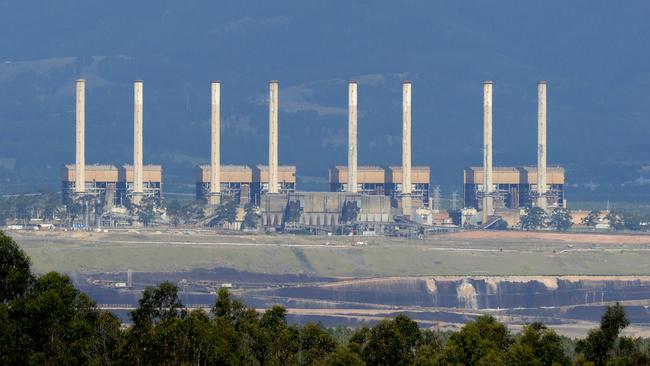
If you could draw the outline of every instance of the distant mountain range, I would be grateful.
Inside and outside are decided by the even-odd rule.
[[[347,80],[359,80],[359,164],[400,164],[401,154],[401,81],[407,78],[413,81],[413,165],[431,165],[432,183],[442,185],[443,195],[462,188],[462,167],[481,164],[482,128],[482,80],[494,80],[494,165],[533,165],[536,160],[536,82],[542,78],[549,82],[549,164],[567,167],[568,200],[650,200],[650,21],[650,2],[637,0],[620,5],[601,0],[526,2],[512,0],[495,2],[371,1],[326,2],[322,1],[67,1],[46,2],[26,1],[0,1],[0,166],[0,192],[24,192],[46,187],[57,190],[59,167],[74,160],[74,79],[87,78],[87,162],[123,163],[132,160],[132,80],[143,78],[145,98],[145,162],[164,164],[166,191],[193,192],[195,165],[209,160],[209,115],[210,79],[222,81],[222,163],[254,164],[267,162],[267,83],[271,78],[280,80],[280,163],[297,165],[299,188],[326,189],[328,166],[346,163]]]

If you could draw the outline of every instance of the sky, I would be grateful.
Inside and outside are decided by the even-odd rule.
[[[267,162],[268,80],[280,80],[280,164],[297,164],[299,188],[327,190],[327,167],[347,162],[347,81],[359,80],[359,165],[397,165],[401,158],[401,82],[406,79],[413,81],[413,164],[431,166],[432,185],[440,185],[444,196],[462,189],[462,169],[482,162],[482,81],[494,80],[494,165],[534,165],[536,161],[536,82],[548,81],[548,162],[566,167],[568,201],[593,200],[650,201],[650,23],[650,2],[629,0],[622,5],[608,1],[399,1],[195,1],[23,1],[0,1],[0,83],[0,192],[29,192],[44,188],[59,190],[59,168],[74,159],[74,79],[87,78],[86,162],[127,164],[132,158],[132,80],[144,79],[144,162],[163,165],[166,191],[193,193],[195,165],[209,162],[210,81],[217,78],[222,84],[222,163],[227,164],[255,164]]]

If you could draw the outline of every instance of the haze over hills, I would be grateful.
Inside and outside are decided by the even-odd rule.
[[[0,1],[0,84],[0,192],[7,193],[59,188],[58,176],[60,165],[74,160],[74,79],[87,78],[86,162],[124,163],[132,160],[132,80],[145,80],[144,161],[164,164],[166,191],[193,192],[195,165],[209,160],[210,79],[222,81],[222,163],[254,164],[267,162],[267,81],[280,80],[280,163],[298,165],[299,188],[326,189],[327,166],[346,163],[346,85],[349,78],[359,80],[359,164],[399,164],[401,157],[401,80],[413,80],[413,164],[432,166],[431,183],[441,185],[444,192],[462,189],[462,167],[481,164],[482,128],[482,80],[495,80],[494,165],[535,164],[536,146],[536,82],[542,78],[549,81],[549,165],[561,164],[567,168],[567,199],[650,200],[650,129],[649,2],[630,1],[622,8],[605,1],[550,1],[539,3],[469,1],[461,3],[408,2],[397,7],[393,1],[346,2],[344,7],[316,1],[241,1],[233,2],[177,1],[105,2],[95,0],[82,2]]]

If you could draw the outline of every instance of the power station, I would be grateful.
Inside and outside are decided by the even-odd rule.
[[[487,222],[489,216],[494,215],[495,209],[502,208],[517,209],[521,207],[537,206],[544,209],[561,207],[565,206],[564,193],[564,169],[560,167],[547,168],[546,130],[547,120],[546,82],[541,80],[538,84],[538,103],[537,124],[538,130],[537,167],[493,167],[492,160],[492,117],[493,85],[492,81],[485,81],[484,86],[484,162],[482,167],[472,167],[464,170],[464,207],[474,208],[482,212],[482,221]]]
[[[143,197],[153,197],[158,203],[163,196],[162,175],[162,167],[158,165],[144,165],[142,149],[143,139],[143,81],[134,81],[134,134],[133,163],[120,166],[105,164],[86,165],[85,160],[85,80],[81,79],[76,81],[76,159],[75,164],[69,164],[64,166],[61,172],[62,197],[65,204],[76,198],[85,197],[95,197],[103,207],[126,206],[132,204],[139,204]]]
[[[254,166],[240,165],[223,165],[221,161],[221,82],[211,82],[211,107],[210,164],[197,166],[196,199],[203,200],[212,209],[228,201],[242,207],[252,204],[259,208],[262,224],[270,228],[331,230],[336,227],[353,225],[362,230],[382,231],[389,225],[426,223],[438,209],[439,192],[432,196],[429,166],[411,166],[412,85],[410,81],[402,82],[402,162],[400,166],[376,166],[358,165],[358,85],[356,81],[348,82],[348,160],[346,166],[339,165],[329,168],[329,192],[304,192],[297,189],[296,166],[281,165],[278,158],[279,114],[279,82],[273,79],[269,84],[268,107],[268,163]],[[492,153],[493,99],[493,83],[486,80],[483,84],[483,166],[464,169],[464,208],[476,211],[474,220],[484,225],[508,211],[536,205],[546,210],[564,206],[564,170],[560,167],[547,167],[546,128],[547,120],[546,81],[538,82],[537,145],[537,166],[503,167],[493,165]],[[163,196],[163,174],[161,165],[145,165],[143,156],[144,86],[141,80],[134,81],[133,164],[115,165],[85,165],[85,80],[77,80],[76,85],[76,163],[65,165],[62,171],[62,197],[66,204],[83,199],[93,201],[104,212],[124,213],[125,208],[139,207],[145,198],[159,204]]]

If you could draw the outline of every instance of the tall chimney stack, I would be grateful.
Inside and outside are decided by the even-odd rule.
[[[348,108],[348,188],[348,192],[353,193],[357,193],[357,128],[357,85],[356,81],[350,81],[348,85],[348,99],[349,103]]]
[[[76,81],[76,149],[75,172],[75,193],[85,193],[85,79],[80,79]]]
[[[482,223],[487,224],[488,216],[493,215],[493,199],[492,195],[493,191],[492,166],[492,115],[493,85],[492,81],[484,81],[484,137],[483,182],[484,191]]]
[[[209,204],[220,204],[220,186],[221,182],[220,167],[220,82],[214,80],[211,85],[211,149],[211,179]]]
[[[133,193],[132,200],[134,204],[139,204],[143,193],[143,82],[137,79],[134,83],[134,151],[133,174]]]
[[[278,80],[272,80],[269,85],[270,89],[269,100],[269,161],[268,168],[269,184],[268,193],[278,193],[278,115]]]
[[[547,207],[547,200],[545,195],[547,191],[547,182],[546,178],[547,172],[546,153],[547,155],[546,141],[547,107],[546,90],[547,88],[546,81],[540,81],[538,84],[538,145],[537,168],[537,181],[538,199],[537,206],[545,210]]]
[[[402,157],[402,206],[404,215],[411,215],[411,195],[412,191],[411,176],[411,85],[410,81],[403,81],[403,132]]]

